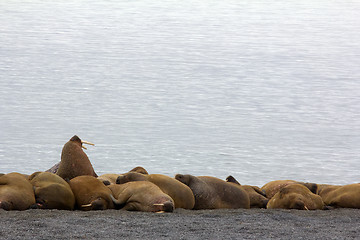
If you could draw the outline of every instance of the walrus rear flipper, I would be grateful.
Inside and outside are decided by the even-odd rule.
[[[265,191],[260,189],[260,188],[256,186],[252,186],[252,187],[256,192],[265,197],[266,197],[266,195]]]
[[[121,199],[123,200],[116,199],[111,193],[110,196],[114,204],[116,209],[120,209],[122,208],[126,205],[127,199]]]
[[[241,185],[233,176],[230,175],[226,178],[226,182],[231,182],[236,184]]]
[[[57,163],[49,169],[44,172],[48,172],[56,174],[57,171],[59,167],[60,163],[59,161],[58,163]]]

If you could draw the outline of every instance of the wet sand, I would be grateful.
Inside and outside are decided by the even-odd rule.
[[[342,209],[309,211],[293,210],[242,209],[230,210],[189,210],[177,209],[172,213],[161,213],[128,212],[121,210],[89,211],[67,211],[30,209],[25,211],[8,211],[0,210],[0,239],[124,239],[236,239],[359,239],[360,233],[360,209]]]

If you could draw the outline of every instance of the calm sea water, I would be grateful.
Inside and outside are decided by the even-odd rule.
[[[143,166],[151,173],[159,173],[173,176],[177,173],[214,176],[224,179],[230,174],[244,184],[262,185],[274,179],[291,179],[321,183],[342,184],[359,182],[360,156],[360,2],[335,0],[303,1],[195,1],[93,1],[89,0],[49,1],[32,0],[28,1],[0,1],[0,172],[8,173],[14,171],[25,173],[48,169],[60,160],[62,146],[74,135],[97,144],[86,151],[98,174],[125,172],[136,166]]]

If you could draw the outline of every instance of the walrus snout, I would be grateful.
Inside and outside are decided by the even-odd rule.
[[[107,209],[106,206],[104,199],[100,198],[97,199],[91,202],[91,209],[94,210],[103,210]]]
[[[291,208],[293,209],[304,210],[308,210],[308,209],[305,205],[303,201],[297,200],[299,201],[295,201],[292,205],[291,203]]]
[[[173,212],[174,210],[174,204],[172,202],[168,201],[167,202],[155,204],[153,204],[154,208],[154,212]]]

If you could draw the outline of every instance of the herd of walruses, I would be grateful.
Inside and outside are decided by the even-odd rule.
[[[300,182],[291,180],[282,180],[272,181],[261,187],[240,184],[234,177],[230,176],[225,180],[209,176],[198,176],[178,174],[174,177],[158,174],[149,174],[143,167],[136,167],[128,172],[120,174],[104,174],[98,177],[83,149],[83,144],[94,144],[81,140],[76,134],[62,148],[61,161],[52,168],[43,172],[36,172],[30,175],[16,173],[0,174],[0,209],[11,210],[25,210],[31,208],[69,210],[93,210],[120,209],[132,211],[161,212],[171,212],[176,208],[193,209],[248,208],[275,208],[308,210],[342,208],[360,208],[360,183],[345,185],[331,185]]]

